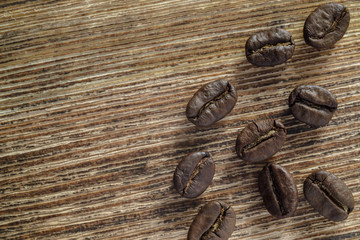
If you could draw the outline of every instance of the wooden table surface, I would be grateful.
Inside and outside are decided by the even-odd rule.
[[[77,0],[1,0],[0,5],[0,202],[0,239],[185,239],[190,225],[200,208],[210,200],[223,200],[230,204],[236,212],[236,228],[230,239],[360,239],[360,1],[341,1],[351,12],[351,23],[344,37],[331,49],[319,51],[305,44],[302,35],[304,20],[316,7],[329,1],[303,0]],[[246,164],[237,157],[234,149],[237,133],[251,121],[266,118],[280,119],[287,127],[287,140],[284,146],[270,161],[284,166],[293,174],[299,193],[299,203],[295,216],[280,220],[273,218],[264,207],[257,186],[257,176],[263,165]],[[319,215],[305,200],[302,188],[303,181],[311,172],[320,169],[331,171],[344,181],[352,191],[356,207],[345,222],[332,222]],[[233,83],[239,96],[236,106],[228,116],[209,128],[197,128],[185,118],[186,103],[203,84],[219,79],[227,79]],[[337,97],[339,108],[330,123],[325,127],[313,129],[294,119],[287,106],[288,95],[298,84],[314,84],[327,88]],[[249,35],[275,26],[283,27],[293,35],[296,47],[292,60],[274,67],[256,67],[247,62],[244,53],[244,45]],[[204,149],[212,153],[216,166],[213,182],[201,196],[195,199],[183,199],[174,189],[172,179],[175,167],[187,154]]]

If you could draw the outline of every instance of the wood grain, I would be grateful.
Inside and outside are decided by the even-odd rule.
[[[0,179],[0,239],[185,239],[192,220],[203,205],[210,200],[224,200],[233,207],[237,215],[236,229],[230,239],[360,239],[360,120],[360,1],[338,1],[349,8],[351,15],[350,25],[344,37],[331,49],[318,51],[305,44],[302,35],[302,27],[307,16],[318,6],[329,1],[301,0],[232,0],[228,1],[214,0],[53,0],[1,0],[0,5]],[[270,160],[287,168],[294,176],[299,192],[299,205],[294,217],[276,220],[266,211],[257,187],[257,175],[263,165],[247,165],[237,157],[234,149],[237,133],[251,121],[270,117],[280,119],[286,125],[288,134],[285,146]],[[335,174],[349,186],[355,198],[355,208],[346,221],[335,223],[320,216],[304,199],[302,184],[307,175],[318,169],[325,169]],[[185,108],[188,101],[201,85],[219,79],[228,79],[236,88],[239,96],[237,104],[230,114],[209,128],[197,128],[185,118]],[[337,97],[339,108],[330,123],[325,127],[313,129],[295,120],[288,110],[287,99],[292,89],[299,84],[314,84],[327,88]],[[286,28],[293,36],[296,46],[294,56],[287,63],[272,67],[254,67],[245,60],[244,47],[247,38],[254,33],[275,26]],[[216,171],[212,185],[199,197],[192,200],[181,198],[173,188],[172,176],[178,162],[191,152],[198,150],[209,150],[215,159]]]

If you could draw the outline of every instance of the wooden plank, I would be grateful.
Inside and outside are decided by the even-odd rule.
[[[40,0],[8,0],[0,2],[0,201],[0,239],[185,239],[192,220],[203,205],[210,200],[223,200],[230,204],[237,214],[236,227],[231,239],[360,239],[360,179],[360,31],[360,1],[336,1],[348,7],[351,14],[350,25],[344,37],[331,49],[318,51],[305,44],[302,35],[302,27],[307,16],[318,6],[328,1],[260,0],[255,1],[235,0],[228,1],[190,0],[114,1],[94,0],[44,1]],[[270,161],[286,167],[294,176],[299,192],[299,205],[294,217],[278,220],[271,217],[264,207],[257,186],[257,176],[263,165],[247,165],[237,157],[234,149],[237,133],[251,121],[270,117],[281,119],[286,126],[288,134],[286,144]],[[318,168],[333,172],[347,184],[354,194],[355,208],[346,221],[335,223],[322,218],[306,201],[302,189],[302,184],[307,175]],[[188,101],[201,85],[219,79],[227,79],[236,87],[239,97],[236,106],[228,116],[209,128],[197,128],[185,118],[185,108]],[[313,129],[294,119],[287,106],[288,95],[298,84],[315,84],[326,88],[336,95],[340,107],[330,123],[325,127]],[[292,34],[296,45],[294,56],[287,63],[272,67],[253,67],[244,56],[245,43],[249,35],[271,27],[283,27]],[[215,159],[216,171],[212,184],[200,197],[191,200],[182,198],[173,190],[172,175],[178,162],[192,151],[209,150]]]

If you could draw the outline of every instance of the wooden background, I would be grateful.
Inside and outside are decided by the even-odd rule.
[[[342,1],[350,10],[352,20],[345,36],[332,49],[317,51],[303,42],[302,29],[306,17],[318,6],[329,1],[303,0],[103,0],[0,0],[0,7],[0,239],[185,239],[191,222],[201,207],[210,200],[223,200],[230,204],[237,214],[236,227],[231,239],[360,239],[360,1]],[[294,217],[278,220],[271,217],[264,207],[257,188],[257,175],[263,165],[247,165],[237,157],[234,149],[237,133],[251,120],[270,118],[279,118],[286,125],[288,132],[287,141],[281,150],[270,160],[284,166],[294,175],[299,193],[299,205]],[[355,210],[346,221],[335,223],[320,216],[304,199],[302,184],[307,175],[317,169],[326,169],[341,178],[353,192],[356,204]],[[188,101],[201,85],[219,79],[229,79],[236,87],[239,97],[236,106],[228,116],[209,128],[197,128],[185,118],[185,108]],[[316,84],[330,90],[338,98],[339,108],[331,122],[325,127],[313,129],[295,120],[288,110],[287,99],[292,89],[298,84]],[[273,67],[255,67],[248,63],[244,55],[244,45],[250,35],[274,26],[284,27],[293,35],[296,45],[294,57],[285,64]],[[171,178],[178,162],[188,154],[199,149],[212,152],[216,165],[216,172],[212,184],[202,196],[192,200],[181,198],[174,189]]]

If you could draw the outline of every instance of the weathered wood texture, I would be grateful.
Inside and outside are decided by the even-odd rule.
[[[331,49],[318,51],[306,45],[302,37],[303,22],[312,10],[328,1],[296,0],[171,0],[75,0],[53,1],[27,0],[0,1],[0,112],[1,116],[0,133],[0,239],[185,239],[189,226],[200,208],[209,200],[223,200],[232,205],[237,215],[236,229],[230,239],[360,239],[360,29],[360,1],[342,1],[351,11],[351,24],[345,36]],[[238,131],[251,121],[270,117],[281,119],[288,129],[287,143],[271,160],[284,166],[294,175],[299,193],[299,204],[295,217],[279,220],[272,218],[264,207],[257,188],[257,176],[262,165],[247,165],[237,158],[234,148]],[[337,223],[329,221],[319,215],[304,199],[302,183],[306,176],[316,169],[327,169],[342,179],[353,192],[357,207],[346,221]],[[236,106],[228,116],[210,128],[197,128],[187,120],[184,113],[187,102],[201,85],[217,79],[229,79],[236,87],[239,97]],[[287,98],[292,89],[298,84],[314,84],[327,88],[337,96],[339,108],[331,122],[325,127],[313,129],[295,120],[288,111]],[[248,63],[244,55],[244,46],[247,38],[254,33],[275,26],[285,27],[293,36],[297,46],[291,61],[278,66],[259,68]],[[212,184],[203,195],[194,200],[180,198],[172,184],[172,174],[179,161],[189,153],[196,150],[207,150],[213,154],[216,164],[216,173]]]

